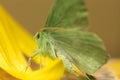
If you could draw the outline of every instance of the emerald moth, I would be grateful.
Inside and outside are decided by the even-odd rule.
[[[107,62],[108,58],[109,58],[103,43],[102,41],[97,35],[86,31],[86,29],[88,25],[88,13],[84,3],[84,0],[55,0],[53,5],[48,16],[43,28],[42,28],[40,32],[38,32],[35,36],[36,41],[37,39],[38,44],[38,48],[39,48],[32,57],[36,56],[37,55],[50,56],[50,58],[55,59],[59,57],[63,60],[64,65],[66,69],[67,70],[72,72],[73,71],[74,73],[74,68],[72,64],[73,64],[84,73],[88,75],[92,75],[93,74],[102,66]]]

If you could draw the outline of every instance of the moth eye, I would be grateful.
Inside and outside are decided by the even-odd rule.
[[[40,38],[40,34],[37,32],[34,37],[35,39],[39,39]]]
[[[40,35],[38,33],[37,36],[38,40],[40,37]]]

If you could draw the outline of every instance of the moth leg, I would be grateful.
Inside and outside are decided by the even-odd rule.
[[[31,57],[30,57],[27,62],[27,64],[24,70],[25,73],[31,64]]]
[[[40,53],[40,49],[33,51],[34,54],[30,56],[27,62],[28,62],[27,66],[25,68],[24,72],[26,72],[28,68],[31,64],[32,59],[39,54],[40,54],[39,51]]]

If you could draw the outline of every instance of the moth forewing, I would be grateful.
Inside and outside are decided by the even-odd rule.
[[[55,0],[51,10],[49,14],[45,24],[44,26],[47,27],[64,27],[64,28],[69,26],[69,27],[73,28],[74,26],[78,26],[82,28],[83,29],[85,29],[87,27],[88,23],[88,15],[87,10],[85,5],[84,0]]]

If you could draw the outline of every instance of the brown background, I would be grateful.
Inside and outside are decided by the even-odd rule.
[[[108,52],[112,54],[114,56],[120,55],[120,31],[119,33],[120,25],[120,0],[86,0],[86,5],[88,8],[89,13],[90,27],[90,31],[97,33],[103,40],[104,42],[107,47]],[[16,20],[33,34],[43,25],[45,20],[48,13],[48,11],[53,0],[0,0],[0,2],[7,10]]]

